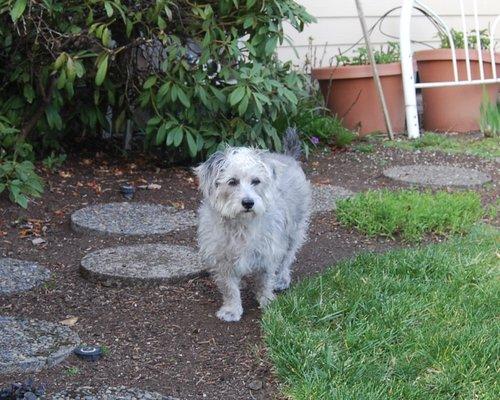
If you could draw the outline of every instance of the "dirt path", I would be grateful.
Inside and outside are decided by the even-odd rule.
[[[71,212],[88,204],[123,200],[117,190],[124,181],[157,183],[162,186],[160,190],[139,191],[134,200],[170,205],[180,208],[195,209],[199,200],[191,173],[185,169],[159,169],[145,165],[125,164],[118,166],[107,164],[104,159],[68,161],[59,173],[46,177],[48,184],[43,199],[25,211],[11,205],[4,197],[0,198],[0,255],[36,261],[48,267],[56,278],[44,287],[22,294],[0,297],[0,315],[31,317],[55,322],[75,316],[79,319],[73,328],[86,343],[105,345],[110,353],[98,363],[87,363],[71,357],[59,365],[34,375],[38,381],[46,382],[49,393],[65,388],[78,386],[121,385],[155,391],[183,399],[279,399],[276,383],[264,355],[260,333],[260,311],[248,292],[244,296],[245,314],[240,324],[224,324],[214,316],[220,298],[209,278],[203,277],[180,284],[149,288],[112,288],[96,285],[81,278],[78,272],[79,261],[89,251],[119,244],[167,242],[174,244],[195,244],[195,229],[149,238],[109,238],[80,235],[72,232],[68,223]],[[473,167],[488,173],[498,182],[498,164],[471,156],[451,156],[429,153],[408,153],[393,149],[378,148],[373,154],[350,152],[317,154],[304,166],[313,182],[342,186],[355,191],[385,187],[391,188],[406,187],[381,176],[381,171],[388,166],[430,162]],[[403,244],[384,240],[371,240],[337,225],[333,213],[317,214],[311,224],[310,239],[301,252],[295,266],[294,280],[319,272],[340,259],[351,257],[362,250],[381,251]],[[498,195],[497,185],[491,182],[479,190],[485,203],[493,203]],[[31,230],[41,234],[48,242],[41,246],[32,245]],[[0,388],[25,376],[0,376]],[[33,229],[24,228],[20,219],[32,219]],[[263,383],[261,390],[251,390],[247,385],[252,384]],[[68,374],[69,367],[78,367],[78,373]]]

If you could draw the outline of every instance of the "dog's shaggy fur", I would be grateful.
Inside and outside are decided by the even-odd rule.
[[[273,290],[285,290],[291,283],[290,269],[297,251],[304,242],[310,214],[311,188],[296,158],[301,153],[296,132],[290,129],[285,136],[285,154],[270,153],[250,148],[228,148],[224,151],[215,153],[204,163],[195,169],[204,199],[199,211],[198,241],[202,260],[208,267],[223,296],[223,304],[216,315],[224,321],[239,321],[243,312],[240,294],[241,279],[247,275],[254,275],[256,298],[261,308],[265,306],[274,298]]]

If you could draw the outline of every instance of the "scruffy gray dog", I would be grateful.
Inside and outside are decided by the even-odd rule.
[[[310,214],[311,188],[297,159],[300,155],[300,145],[296,131],[290,128],[286,133],[284,143],[284,154],[273,153],[246,147],[229,147],[224,151],[216,152],[205,162],[195,169],[204,199],[199,211],[198,241],[202,260],[208,267],[223,297],[223,305],[215,315],[225,321],[239,321],[243,312],[240,293],[241,278],[248,275],[255,275],[255,296],[262,309],[274,298],[273,290],[280,291],[289,287],[291,279],[290,269],[297,251],[304,242]]]

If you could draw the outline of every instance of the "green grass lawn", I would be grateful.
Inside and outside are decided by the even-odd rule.
[[[272,303],[263,316],[263,330],[270,358],[283,385],[283,392],[295,400],[350,400],[391,399],[404,400],[473,399],[489,400],[497,399],[500,388],[498,377],[500,349],[500,284],[498,247],[500,238],[499,231],[481,226],[465,237],[442,244],[435,244],[416,250],[399,250],[381,254],[364,254],[351,261],[342,262],[321,275],[304,281]]]
[[[440,191],[435,193],[412,190],[401,190],[397,191],[381,190],[361,193],[351,198],[338,201],[336,213],[338,221],[347,226],[356,228],[365,234],[371,236],[385,236],[393,238],[399,234],[406,241],[419,241],[427,234],[445,235],[466,233],[485,214],[478,194],[470,191],[451,193]]]
[[[453,137],[429,132],[427,132],[418,139],[410,140],[408,139],[384,142],[384,146],[400,148],[407,150],[420,150],[441,151],[451,153],[464,153],[489,158],[500,157],[500,137],[484,138],[479,139],[473,138],[469,139],[461,136],[457,137]]]

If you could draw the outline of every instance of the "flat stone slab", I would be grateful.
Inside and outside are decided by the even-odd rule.
[[[179,211],[172,207],[154,204],[120,202],[122,203],[111,203],[88,206],[73,213],[71,217],[71,224],[73,229],[78,232],[92,233],[103,235],[135,235],[142,236],[159,234],[163,234],[174,230],[183,229],[197,224],[197,219],[195,211]]]
[[[491,177],[486,173],[472,169],[458,167],[439,165],[422,165],[416,164],[414,165],[398,166],[386,169],[383,173],[386,177],[405,182],[423,185],[436,186],[454,186],[467,187],[481,185],[487,182],[491,181]]]
[[[49,398],[53,400],[179,400],[169,396],[165,396],[155,392],[150,392],[135,388],[128,388],[121,386],[119,387],[103,387],[96,389],[89,387],[82,387],[72,390],[65,390],[52,395]]]
[[[0,316],[0,374],[20,373],[29,372],[36,372],[59,363],[67,357],[80,342],[79,336],[69,328],[63,325],[44,321]]]
[[[137,244],[139,245],[120,246],[102,249],[88,254],[82,259],[80,270],[83,276],[91,280],[103,283],[108,286],[135,285],[145,285],[177,282],[200,274],[204,271],[196,250],[186,246],[161,244]]]
[[[32,262],[9,258],[0,258],[0,295],[20,292],[29,290],[48,280],[51,275],[50,271]]]
[[[355,194],[353,192],[345,188],[337,186],[329,185],[312,185],[312,212],[322,212],[331,211],[336,209],[336,200],[347,198],[352,196]]]

